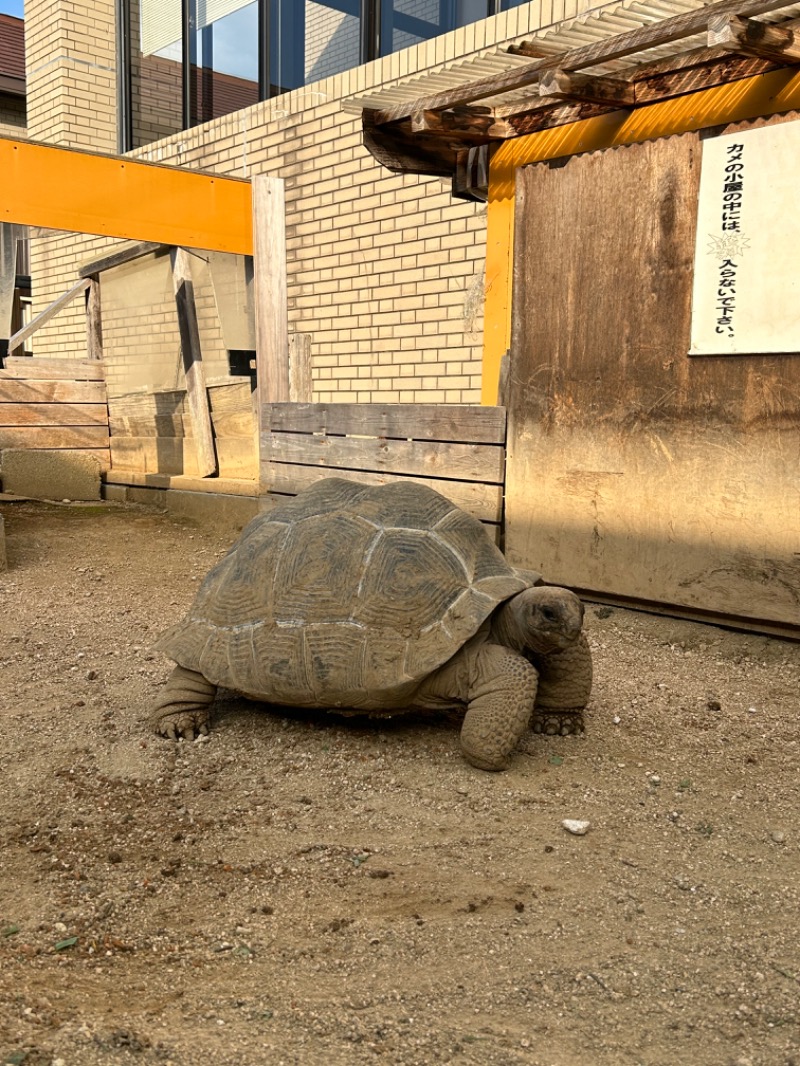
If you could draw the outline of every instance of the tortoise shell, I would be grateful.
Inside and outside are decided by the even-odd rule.
[[[156,646],[183,667],[199,672],[210,682],[267,702],[297,706],[333,706],[379,709],[403,706],[424,679],[454,655],[501,602],[539,581],[538,574],[511,569],[479,521],[427,486],[401,481],[373,487],[340,479],[327,479],[254,518],[228,553],[207,575],[186,618],[163,636]]]

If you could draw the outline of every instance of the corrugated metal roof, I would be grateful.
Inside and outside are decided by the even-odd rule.
[[[510,54],[506,49],[510,43],[531,42],[546,56],[559,55],[578,47],[595,44],[617,35],[707,7],[703,0],[620,0],[588,11],[575,18],[516,38],[472,58],[443,65],[428,73],[399,80],[394,85],[350,98],[342,104],[347,111],[358,112],[365,109],[381,111],[475,82],[488,76],[503,74],[532,63],[531,57]],[[635,57],[636,64],[668,58],[706,45],[706,34],[702,33],[638,52]],[[530,99],[530,86],[479,100],[482,106],[499,107]],[[758,22],[781,22],[800,16],[800,2],[757,17]],[[594,74],[611,74],[632,67],[631,57],[581,69]]]

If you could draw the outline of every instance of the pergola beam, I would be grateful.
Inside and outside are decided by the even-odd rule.
[[[760,58],[774,63],[787,64],[800,62],[800,32],[790,26],[771,25],[751,19],[745,19],[729,14],[713,16],[708,23],[708,47],[721,47],[728,51]]]
[[[440,111],[526,88],[539,82],[540,76],[550,70],[577,71],[631,56],[648,49],[707,32],[710,18],[723,15],[746,17],[762,14],[787,6],[786,0],[724,0],[718,4],[708,6],[587,45],[550,58],[539,59],[505,72],[479,79],[467,85],[459,85],[421,99],[407,101],[375,114],[377,125],[408,118],[417,111]]]

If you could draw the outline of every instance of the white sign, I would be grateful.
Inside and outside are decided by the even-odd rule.
[[[800,272],[797,265],[800,246],[800,214],[797,210],[797,165],[800,160],[800,120],[703,140],[694,277],[690,355],[800,352]]]

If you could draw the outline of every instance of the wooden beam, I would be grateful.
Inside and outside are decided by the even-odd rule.
[[[66,306],[89,287],[90,281],[82,279],[54,301],[29,323],[18,331],[9,339],[8,346],[9,353],[20,347],[23,343],[62,310]]]
[[[425,133],[449,137],[458,136],[459,141],[480,144],[514,135],[510,126],[502,120],[497,120],[492,112],[484,108],[461,108],[457,110],[439,111],[420,111],[413,114],[410,120],[410,129],[413,134]]]
[[[102,322],[101,309],[100,282],[95,279],[91,279],[85,294],[86,302],[87,357],[91,360],[101,360],[103,356]]]
[[[174,248],[171,252],[171,260],[178,321],[189,411],[197,454],[198,473],[203,477],[215,474],[217,470],[217,461],[213,438],[212,425],[206,388],[189,255],[184,248]]]
[[[251,187],[248,180],[145,162],[125,156],[111,156],[26,141],[0,138],[0,172],[3,181],[0,220],[101,236],[247,254],[252,253]]]
[[[92,277],[102,272],[125,264],[143,256],[154,253],[168,251],[170,246],[154,242],[136,242],[129,243],[113,252],[100,258],[86,262],[79,268],[79,276],[83,278]]]
[[[709,18],[716,14],[731,14],[745,17],[760,14],[787,6],[786,0],[723,0],[719,4],[711,5],[590,44],[550,58],[536,60],[498,75],[493,75],[412,101],[408,101],[376,114],[376,123],[381,124],[406,118],[418,111],[436,111],[521,89],[538,82],[540,74],[551,69],[574,71],[623,58],[644,50],[707,31]]]
[[[768,24],[751,19],[745,19],[729,14],[713,16],[708,23],[708,47],[722,47],[729,51],[764,59],[781,64],[800,63],[800,34],[796,29]]]
[[[620,79],[591,76],[559,69],[545,71],[539,79],[539,92],[541,97],[545,97],[582,102],[604,104],[616,108],[632,107],[635,102],[635,91],[633,85]]]

